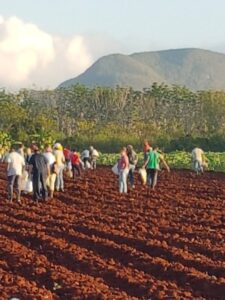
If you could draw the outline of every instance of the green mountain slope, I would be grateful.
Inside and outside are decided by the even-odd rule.
[[[225,89],[225,54],[199,49],[177,49],[173,50],[169,50],[150,52],[137,53],[129,55],[114,54],[102,57],[82,74],[72,79],[63,82],[59,87],[65,87],[78,83],[93,87],[94,86],[130,86],[136,89],[141,89],[145,87],[149,87],[153,82],[163,82],[169,84],[175,84],[184,85],[194,90],[211,89]]]

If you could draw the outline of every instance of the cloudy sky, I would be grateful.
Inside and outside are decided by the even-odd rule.
[[[53,88],[63,81],[79,75],[95,61],[100,57],[112,53],[118,53],[129,54],[135,52],[149,51],[176,48],[193,47],[219,51],[225,53],[225,0],[219,0],[78,0],[0,0],[0,88],[15,89],[26,87],[45,88]]]

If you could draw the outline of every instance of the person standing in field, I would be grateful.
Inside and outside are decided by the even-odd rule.
[[[127,148],[127,154],[129,162],[129,169],[128,178],[130,182],[132,188],[135,188],[134,181],[134,172],[138,161],[138,157],[135,151],[134,150],[132,145],[128,145]]]
[[[47,179],[50,174],[50,170],[49,166],[48,161],[44,155],[40,153],[39,149],[37,145],[32,145],[32,148],[33,152],[34,152],[29,161],[29,174],[32,175],[33,189],[33,197],[34,201],[38,202],[41,198],[46,201],[48,200],[48,192],[46,183]]]
[[[54,147],[54,152],[53,154],[55,155],[57,170],[58,168],[58,173],[56,177],[56,191],[62,190],[60,191],[64,192],[64,182],[63,173],[65,165],[65,158],[63,152],[63,148],[61,144],[60,143],[56,143]]]
[[[197,174],[202,173],[203,175],[204,169],[204,163],[205,165],[207,161],[205,156],[204,153],[204,152],[201,148],[195,147],[192,151],[191,153],[193,165],[194,165],[194,170],[195,170]]]
[[[84,167],[84,169],[86,169],[90,168],[90,154],[88,149],[85,149],[81,154],[81,159],[83,163]]]
[[[147,158],[143,166],[144,167],[147,169],[147,181],[149,186],[154,190],[157,183],[158,173],[160,169],[160,162],[164,165],[168,172],[170,171],[170,169],[165,160],[163,156],[159,151],[158,147],[157,146],[155,147],[147,153]]]
[[[97,160],[99,156],[99,154],[97,150],[92,146],[90,146],[89,150],[89,154],[91,167],[92,169],[96,169],[97,164]]]
[[[24,157],[17,152],[16,152],[14,148],[12,148],[9,155],[7,156],[6,161],[8,165],[7,168],[8,189],[8,198],[11,203],[13,200],[13,192],[14,186],[15,184],[16,194],[16,199],[20,204],[21,186],[21,179],[22,173],[25,167],[25,162]]]
[[[119,182],[119,192],[122,193],[127,193],[127,178],[129,171],[129,160],[127,155],[126,148],[123,148],[121,152],[121,155],[119,160],[118,161]]]
[[[52,152],[52,149],[50,145],[48,145],[47,147],[46,145],[45,151],[43,154],[44,156],[47,160],[48,166],[49,164],[50,173],[47,179],[47,181],[46,183],[49,188],[50,192],[50,198],[52,199],[54,195],[55,185],[56,177],[58,172],[57,171],[56,161],[55,157]]]
[[[73,179],[75,179],[76,175],[76,172],[79,177],[81,173],[80,168],[80,157],[76,149],[74,149],[71,153],[71,158],[70,156],[71,160],[72,166]]]

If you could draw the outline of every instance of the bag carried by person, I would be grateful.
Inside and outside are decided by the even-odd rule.
[[[145,185],[147,181],[147,173],[145,168],[140,168],[138,172],[140,174],[141,180],[143,185]]]
[[[118,165],[118,161],[112,168],[112,172],[116,175],[119,175]]]
[[[26,183],[25,187],[24,192],[28,193],[32,193],[33,191],[33,184],[31,179],[29,177],[26,182]]]

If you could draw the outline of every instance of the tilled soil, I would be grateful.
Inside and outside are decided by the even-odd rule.
[[[23,299],[66,299],[225,299],[225,216],[224,212],[225,202],[225,174],[209,172],[200,177],[189,171],[173,171],[169,174],[161,172],[156,191],[150,191],[140,183],[136,175],[136,187],[126,195],[119,195],[117,179],[112,173],[110,168],[100,167],[95,171],[86,171],[77,180],[66,179],[64,193],[55,193],[54,199],[46,203],[33,204],[31,195],[24,195],[22,199],[23,205],[7,202],[5,166],[0,164],[0,299],[9,299],[14,296]]]

